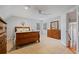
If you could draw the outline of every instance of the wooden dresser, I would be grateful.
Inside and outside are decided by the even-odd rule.
[[[16,33],[16,47],[22,45],[28,44],[36,41],[40,42],[40,36],[39,32],[19,32],[21,33]]]
[[[53,38],[57,39],[61,39],[61,32],[59,28],[59,21],[57,20],[55,21],[50,22],[50,27],[47,31],[47,36]]]
[[[47,33],[48,37],[49,37],[57,39],[61,39],[61,34],[60,30],[56,29],[48,29],[48,35]]]
[[[6,29],[6,24],[2,19],[1,17],[0,19],[0,54],[4,54],[7,53],[7,47],[6,44],[7,46],[7,42]]]

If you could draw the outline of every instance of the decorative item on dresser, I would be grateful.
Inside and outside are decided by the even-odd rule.
[[[34,42],[38,41],[39,43],[40,41],[40,35],[38,31],[30,31],[30,29],[29,28],[31,27],[25,27],[25,28],[29,30],[23,31],[21,31],[21,32],[16,30],[16,48],[20,46]],[[18,27],[15,27],[15,29],[18,29]],[[19,27],[22,29],[23,28],[24,29],[23,27]]]
[[[7,46],[7,42],[6,29],[7,29],[6,26],[7,23],[3,21],[3,20],[0,16],[0,54],[4,54],[7,53],[7,48],[6,44]]]
[[[47,34],[47,36],[53,38],[57,39],[61,39],[61,32],[59,28],[59,21],[52,21],[54,22],[50,22],[50,29],[48,29]]]

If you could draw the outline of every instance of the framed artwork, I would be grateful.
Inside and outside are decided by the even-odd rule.
[[[76,22],[77,21],[76,17],[77,15],[76,14],[76,10],[74,10],[68,13],[67,14],[67,18],[69,22]]]
[[[50,28],[53,29],[59,29],[59,21],[52,21],[54,22],[50,22]]]

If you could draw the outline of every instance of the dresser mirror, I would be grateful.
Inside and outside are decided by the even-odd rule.
[[[6,24],[2,19],[1,17],[0,19],[0,34],[1,34],[5,32],[6,32],[6,25],[4,24]]]
[[[50,29],[59,29],[59,21],[52,21],[54,22],[50,22]]]

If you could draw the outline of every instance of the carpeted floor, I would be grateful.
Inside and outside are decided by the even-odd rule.
[[[8,54],[72,54],[72,52],[67,48],[63,45],[61,44],[60,40],[55,39],[51,38],[47,38],[43,37],[40,39],[42,41],[39,43],[35,43],[28,45],[25,46],[16,50],[11,50],[10,52],[10,50],[12,47],[12,42],[10,41],[8,42],[8,46],[7,51],[8,49]]]

